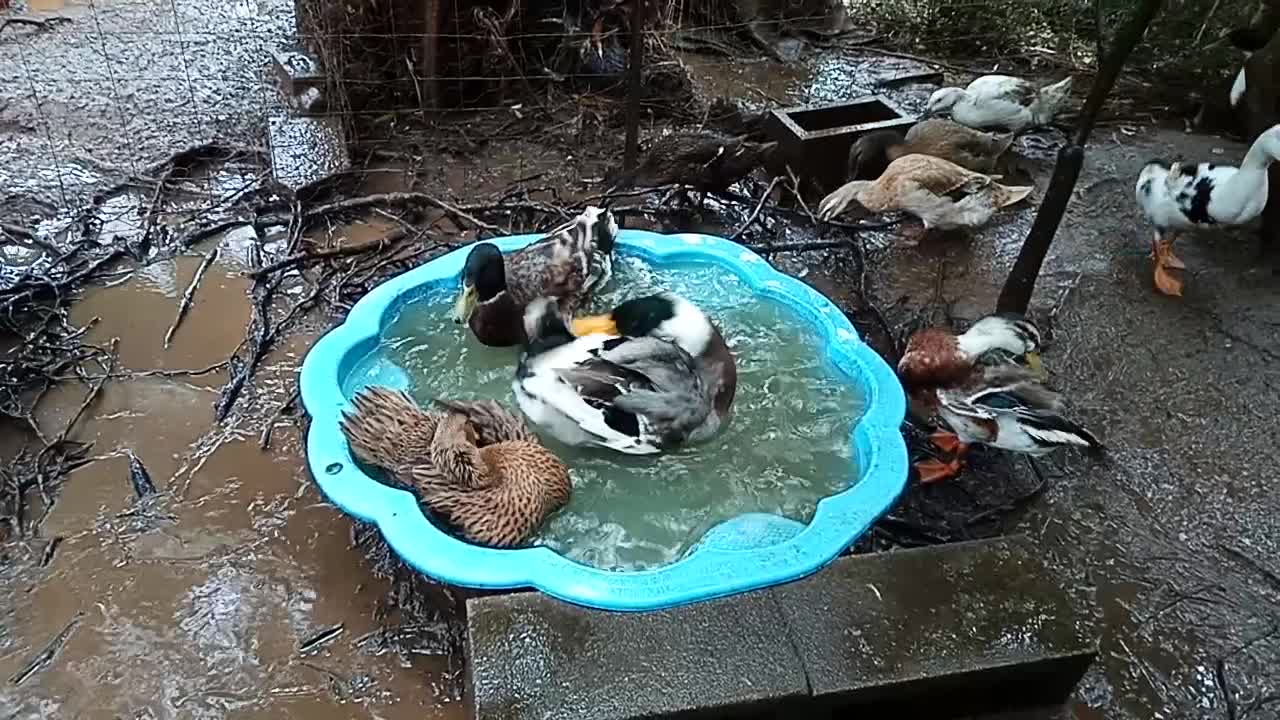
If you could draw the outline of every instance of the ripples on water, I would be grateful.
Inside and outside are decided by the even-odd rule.
[[[657,457],[630,457],[604,451],[567,448],[548,438],[547,443],[571,466],[574,485],[571,503],[546,524],[535,541],[578,561],[605,569],[635,570],[674,562],[712,526],[746,512],[769,512],[808,522],[819,499],[843,490],[855,475],[849,431],[862,410],[862,401],[847,377],[826,361],[809,326],[785,306],[753,294],[737,277],[715,265],[693,263],[655,268],[632,256],[616,260],[614,281],[591,304],[602,311],[623,299],[662,289],[670,289],[698,303],[721,328],[736,357],[739,375],[732,423],[719,436],[703,444]],[[493,398],[516,410],[510,385],[518,350],[487,348],[450,320],[452,296],[441,291],[405,306],[385,330],[380,347],[351,373],[349,385],[373,362],[389,361],[405,370],[411,380],[411,393],[424,403],[435,397]]]

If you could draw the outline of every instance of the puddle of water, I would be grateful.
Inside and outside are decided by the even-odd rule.
[[[695,447],[657,457],[629,458],[602,451],[568,448],[547,440],[572,469],[574,489],[570,504],[544,527],[537,541],[587,564],[612,569],[639,569],[673,562],[715,524],[747,512],[770,512],[807,522],[819,499],[845,489],[855,472],[848,434],[861,409],[861,400],[847,379],[818,353],[805,323],[782,305],[756,296],[732,274],[701,263],[656,271],[638,258],[620,258],[616,263],[616,284],[593,302],[601,308],[664,286],[697,302],[719,323],[738,360],[739,383],[732,424],[715,439]],[[385,331],[383,345],[349,375],[348,394],[361,382],[368,364],[389,361],[405,369],[419,402],[428,402],[433,397],[493,397],[513,407],[510,386],[515,350],[483,348],[450,321],[450,298],[441,295],[407,306]]]
[[[87,335],[90,342],[104,344],[114,337],[120,337],[120,364],[129,370],[156,369],[172,370],[205,368],[226,359],[242,340],[252,314],[247,294],[252,282],[238,272],[216,263],[205,273],[187,315],[174,335],[169,349],[164,347],[164,336],[172,324],[182,296],[202,261],[202,257],[182,256],[170,261],[156,262],[139,269],[123,283],[87,289],[71,311],[72,322],[80,325],[99,318]],[[190,382],[199,385],[221,385],[226,376],[219,372],[190,378]]]

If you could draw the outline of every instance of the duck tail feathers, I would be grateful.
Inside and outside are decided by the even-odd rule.
[[[353,409],[343,411],[340,427],[349,444],[353,457],[364,463],[396,471],[420,461],[420,451],[426,446],[415,440],[421,428],[430,428],[434,425],[431,415],[425,411],[405,392],[383,387],[368,387],[351,399]]]
[[[1035,188],[1031,186],[1009,186],[997,183],[998,190],[997,195],[997,201],[998,207],[1006,207],[1017,203],[1027,198]]]

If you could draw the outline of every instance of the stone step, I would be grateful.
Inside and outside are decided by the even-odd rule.
[[[1007,538],[841,558],[811,577],[784,586],[651,613],[613,613],[577,607],[532,591],[468,599],[469,683],[476,720],[601,720],[784,717],[820,718],[850,708],[915,718],[964,717],[1019,708],[1050,707],[1024,717],[1054,717],[1094,658],[1097,648],[1095,614],[1083,588],[1064,588],[1039,558],[1034,544],[1024,537]]]

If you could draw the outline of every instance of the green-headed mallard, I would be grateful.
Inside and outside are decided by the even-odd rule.
[[[521,356],[512,388],[525,416],[566,444],[601,447],[629,454],[652,454],[709,438],[727,421],[736,390],[736,364],[719,330],[696,305],[672,293],[663,292],[623,302],[607,314],[569,320],[546,298],[530,304],[526,312],[526,328],[531,339]]]
[[[345,412],[340,425],[355,457],[361,462],[384,469],[398,482],[415,488],[421,503],[473,543],[508,548],[523,543],[551,513],[566,504],[572,488],[567,467],[530,432],[522,420],[494,401],[435,401],[440,412],[426,412],[406,393],[379,387],[365,388],[351,400],[355,411]]]
[[[996,210],[1020,201],[1028,196],[1033,188],[1002,185],[989,175],[973,172],[942,158],[919,154],[903,155],[890,163],[876,181],[856,180],[847,183],[825,197],[819,205],[819,217],[827,221],[840,214],[851,202],[856,201],[871,212],[904,211],[918,217],[923,223],[923,233],[935,228],[943,230],[978,227],[990,220]],[[952,200],[950,196],[958,193],[964,195],[961,200]]]
[[[1073,82],[1071,76],[1042,88],[1026,80],[1006,75],[985,75],[974,80],[965,88],[953,87],[941,88],[932,94],[927,103],[925,116],[950,111],[952,119],[963,125],[974,128],[1001,128],[1014,132],[1050,123],[1061,109],[1070,94]]]
[[[471,249],[462,273],[462,288],[454,305],[454,322],[467,324],[478,340],[488,346],[507,347],[524,344],[523,315],[525,306],[534,298],[547,296],[556,297],[565,313],[573,313],[589,294],[607,283],[612,273],[612,253],[619,227],[610,211],[589,205],[581,215],[549,232],[545,237],[505,257],[492,243],[478,243]]]
[[[994,172],[998,161],[1010,148],[1015,137],[1011,134],[996,135],[973,129],[952,121],[943,119],[930,119],[916,124],[909,129],[904,136],[893,130],[878,130],[863,135],[851,146],[848,159],[848,180],[873,180],[880,176],[891,162],[903,156],[916,153],[942,158],[974,172],[985,173]]]
[[[1140,172],[1135,189],[1136,201],[1149,221],[1155,225],[1151,256],[1154,260],[1154,285],[1162,294],[1177,296],[1182,294],[1183,282],[1168,270],[1185,268],[1185,264],[1171,250],[1176,232],[1218,226],[1238,226],[1249,222],[1260,215],[1268,202],[1269,192],[1268,170],[1280,157],[1280,124],[1261,133],[1249,149],[1239,167],[1209,163],[1172,163],[1152,159]]]

